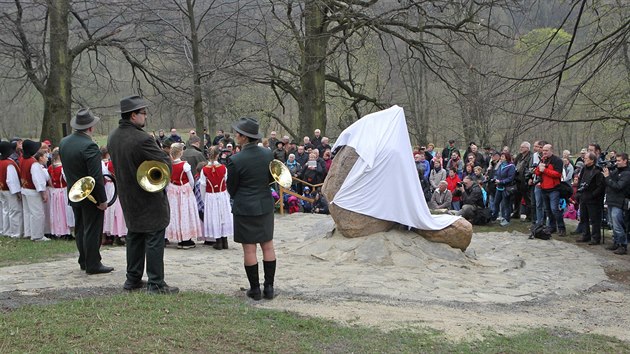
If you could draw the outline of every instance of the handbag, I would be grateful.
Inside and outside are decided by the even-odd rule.
[[[517,190],[518,189],[516,184],[506,185],[504,191],[507,196],[511,196],[515,194]]]

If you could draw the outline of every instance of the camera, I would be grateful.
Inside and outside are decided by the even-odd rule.
[[[588,188],[589,184],[585,182],[581,182],[577,189],[577,193],[582,193]]]
[[[463,186],[463,182],[457,182],[456,185],[458,187],[462,187]]]
[[[604,167],[610,170],[612,170],[616,168],[616,161],[605,160],[603,161],[598,161],[596,164],[597,167],[601,169],[605,168]]]

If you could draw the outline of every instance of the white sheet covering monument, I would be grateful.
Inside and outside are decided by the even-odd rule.
[[[391,228],[396,223],[419,229],[418,233],[426,237],[434,231],[451,230],[450,234],[466,233],[467,242],[457,242],[457,246],[445,241],[454,247],[466,249],[473,231],[471,225],[460,217],[448,215],[432,215],[424,198],[414,160],[403,109],[397,106],[367,115],[344,130],[335,143],[333,151],[342,146],[333,163],[322,190],[330,202],[330,210],[338,228],[346,237],[364,236],[370,233],[359,230],[356,235],[348,236],[342,225],[350,217],[367,216],[384,225],[376,228],[376,232]],[[369,222],[360,221],[359,225],[364,222],[369,229]],[[347,213],[340,216],[340,212]]]

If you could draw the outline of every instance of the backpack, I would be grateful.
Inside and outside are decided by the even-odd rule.
[[[569,184],[565,182],[560,182],[562,183],[559,183],[557,187],[556,187],[559,192],[559,196],[560,198],[568,200],[573,194],[573,187]]]
[[[530,239],[536,238],[544,240],[548,240],[551,239],[551,234],[546,226],[542,224],[537,224],[532,226],[531,231]]]

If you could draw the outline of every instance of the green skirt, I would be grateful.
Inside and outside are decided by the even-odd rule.
[[[263,215],[253,216],[233,215],[234,231],[234,241],[238,243],[253,244],[267,242],[273,240],[274,222],[274,213],[271,212]]]

